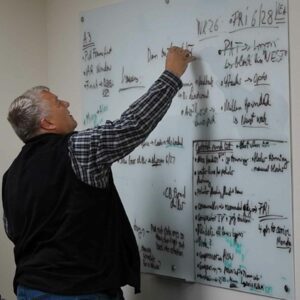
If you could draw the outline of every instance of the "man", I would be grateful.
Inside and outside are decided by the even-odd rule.
[[[113,182],[111,171],[111,164],[127,155],[147,137],[168,110],[172,99],[182,86],[180,78],[193,58],[189,51],[173,46],[168,52],[164,72],[146,93],[126,110],[118,120],[90,129],[74,132],[77,124],[68,109],[69,103],[60,99],[45,87],[37,87],[28,91],[14,101],[10,106],[8,118],[16,133],[25,144],[18,156],[4,175],[2,191],[5,229],[8,236],[15,245],[14,251],[16,266],[14,289],[19,299],[123,299],[120,287],[128,284],[134,287],[137,293],[140,289],[140,269],[139,254],[133,232]]]

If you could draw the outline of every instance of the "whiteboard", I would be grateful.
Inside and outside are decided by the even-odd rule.
[[[177,94],[167,114],[143,144],[126,157],[113,165],[115,182],[128,215],[138,242],[143,272],[155,274],[282,299],[294,299],[293,233],[291,179],[288,30],[287,0],[213,0],[209,1],[199,0],[129,0],[81,13],[81,76],[83,107],[83,122],[85,127],[93,127],[118,118],[123,111],[146,91],[163,71],[167,49],[172,45],[182,46],[190,50],[197,58],[182,77],[183,87]]]

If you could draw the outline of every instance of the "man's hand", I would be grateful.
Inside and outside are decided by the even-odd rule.
[[[179,77],[181,77],[185,71],[189,62],[190,62],[196,59],[192,56],[190,51],[182,48],[176,47],[170,47],[168,51],[166,59],[165,69],[171,72],[175,75]]]

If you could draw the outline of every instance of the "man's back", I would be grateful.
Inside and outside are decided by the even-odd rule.
[[[74,173],[70,161],[67,147],[69,135],[44,134],[30,140],[23,148],[21,152],[5,175],[3,189],[4,211],[10,227],[8,233],[15,245],[15,256],[17,267],[15,282],[22,285],[58,294],[86,294],[103,291],[116,290],[121,286],[128,284],[132,285],[139,291],[139,256],[134,236],[122,205],[111,178],[109,186],[104,189],[95,188],[88,185],[79,180]]]

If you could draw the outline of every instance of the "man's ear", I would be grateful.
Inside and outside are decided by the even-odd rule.
[[[51,122],[44,118],[42,120],[41,118],[40,125],[43,130],[50,131],[52,131],[56,129],[56,128],[55,124],[51,123]]]

